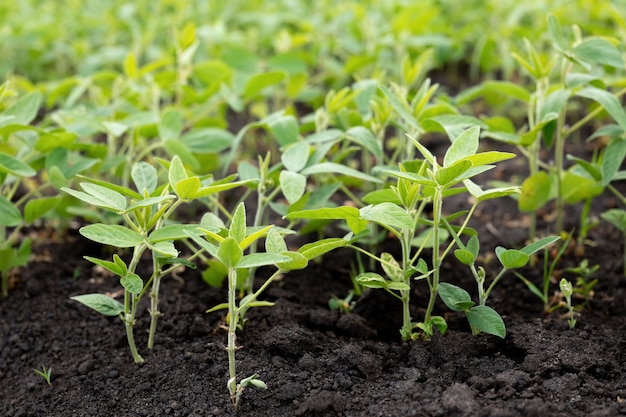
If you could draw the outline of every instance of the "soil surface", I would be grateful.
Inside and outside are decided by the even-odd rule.
[[[238,333],[238,376],[259,374],[269,390],[247,389],[235,414],[226,389],[227,374],[226,337],[223,313],[204,313],[209,308],[226,300],[225,290],[207,287],[196,270],[188,270],[163,280],[161,295],[161,316],[154,351],[146,349],[148,325],[147,302],[143,304],[134,333],[145,364],[133,364],[120,319],[101,316],[68,297],[91,292],[117,293],[120,287],[116,279],[81,258],[86,255],[110,258],[111,252],[85,240],[73,228],[60,239],[54,233],[32,232],[37,239],[31,264],[17,272],[8,298],[0,299],[0,417],[71,416],[286,416],[613,416],[626,414],[626,284],[621,263],[621,234],[605,223],[592,230],[584,254],[570,249],[558,269],[575,266],[585,258],[601,267],[592,277],[599,279],[588,307],[582,311],[575,329],[570,330],[561,310],[544,316],[541,302],[511,273],[493,291],[488,304],[501,313],[508,329],[506,339],[488,335],[472,336],[464,316],[438,305],[437,313],[446,316],[450,327],[444,335],[436,334],[431,341],[400,342],[400,302],[380,291],[369,290],[357,301],[352,313],[344,314],[329,309],[328,302],[332,295],[345,296],[352,287],[348,272],[355,253],[347,249],[333,252],[303,271],[290,273],[267,290],[263,298],[275,302],[275,307],[250,310],[246,327]],[[471,223],[478,230],[485,256],[497,246],[520,247],[526,242],[528,219],[517,212],[514,200],[504,199],[484,203]],[[464,268],[450,256],[444,265],[442,280],[462,286],[476,296],[475,284]],[[421,320],[428,295],[423,283],[416,283],[412,296],[414,320]],[[538,285],[541,279],[541,257],[536,268],[521,271]],[[52,368],[51,387],[32,369]],[[613,204],[607,197],[594,202],[595,215]],[[577,227],[577,207],[568,211],[567,228]],[[497,273],[495,261],[486,263],[487,276]],[[466,201],[460,199],[455,204],[467,207]]]

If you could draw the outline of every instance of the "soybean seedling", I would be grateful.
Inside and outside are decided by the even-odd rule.
[[[446,248],[442,252],[440,246],[445,243],[448,237],[445,224],[453,219],[465,216],[457,231],[459,235],[467,230],[467,225],[479,202],[492,198],[508,195],[519,191],[517,187],[499,188],[485,191],[475,184],[465,181],[494,167],[492,163],[512,158],[514,154],[495,151],[478,153],[479,127],[473,127],[463,132],[456,138],[444,156],[443,165],[439,164],[434,155],[417,140],[411,139],[425,160],[401,162],[399,171],[384,171],[389,175],[397,178],[397,185],[387,189],[371,192],[363,200],[371,205],[359,209],[348,206],[301,211],[288,214],[287,218],[328,219],[344,219],[353,233],[360,237],[371,222],[385,229],[401,243],[402,259],[398,262],[390,253],[374,254],[358,246],[351,244],[353,248],[378,261],[387,278],[375,272],[360,273],[356,280],[364,287],[383,289],[402,302],[403,322],[400,332],[403,340],[412,340],[419,336],[414,329],[419,328],[427,339],[433,336],[433,325],[443,333],[448,328],[443,317],[432,315],[439,285],[440,269],[443,260],[455,244],[454,240],[446,244]],[[430,293],[423,322],[413,323],[410,312],[411,283],[412,279],[426,279]],[[456,213],[444,219],[442,208],[445,197],[468,191],[476,198],[472,208],[467,212]],[[430,268],[420,255],[425,247],[432,247],[432,263]],[[432,218],[426,218],[424,212],[427,204],[432,204],[433,210]],[[412,247],[418,247],[414,253]]]
[[[32,369],[35,373],[43,378],[50,387],[51,385],[51,377],[52,367],[48,368],[44,365],[42,363],[41,369]]]
[[[123,303],[103,294],[87,294],[71,298],[107,316],[119,316],[125,326],[128,343],[135,363],[142,363],[143,359],[137,350],[133,335],[138,303],[148,291],[151,299],[150,312],[151,320],[147,347],[152,350],[159,316],[158,303],[161,279],[180,266],[195,267],[190,259],[180,258],[174,242],[189,237],[184,231],[192,225],[165,224],[181,204],[228,189],[239,186],[241,182],[203,186],[200,177],[188,175],[179,157],[175,156],[170,163],[168,174],[168,183],[158,187],[157,169],[142,161],[134,165],[130,174],[138,191],[103,181],[80,183],[84,191],[62,188],[67,193],[85,202],[115,213],[123,219],[125,226],[98,223],[82,227],[79,232],[85,237],[99,243],[120,248],[133,248],[132,257],[128,265],[116,253],[111,261],[90,257],[85,258],[118,276],[125,293]],[[147,250],[152,254],[152,273],[145,282],[136,272],[140,259]],[[171,187],[175,194],[169,192]]]
[[[439,287],[439,296],[451,310],[464,312],[470,324],[473,334],[484,332],[504,338],[506,334],[506,328],[500,315],[490,307],[485,304],[491,292],[507,271],[517,269],[526,266],[532,255],[555,242],[559,237],[547,237],[526,246],[520,250],[497,247],[495,253],[502,266],[500,271],[486,288],[486,272],[484,268],[475,266],[479,251],[479,241],[476,235],[470,237],[467,246],[463,244],[454,230],[449,226],[450,233],[454,236],[459,248],[454,251],[455,257],[462,263],[468,266],[477,284],[479,302],[477,306],[471,299],[469,293],[457,286],[447,283],[441,283]]]
[[[562,278],[559,284],[562,293],[565,298],[568,311],[568,323],[571,330],[575,327],[576,323],[574,308],[571,301],[573,290],[572,284],[564,278]]]
[[[235,355],[238,348],[236,341],[236,331],[240,327],[249,308],[274,305],[269,302],[258,300],[263,291],[276,279],[285,273],[293,270],[305,268],[311,259],[337,247],[345,246],[350,242],[345,239],[326,239],[303,246],[297,251],[289,251],[283,238],[278,230],[272,226],[256,227],[246,227],[246,212],[244,203],[240,203],[236,209],[228,229],[223,228],[217,219],[213,225],[206,225],[194,231],[188,229],[187,233],[202,249],[210,254],[228,270],[228,301],[206,311],[211,312],[223,309],[228,309],[228,340],[227,347],[229,367],[229,375],[227,386],[233,405],[236,409],[244,389],[249,386],[265,389],[266,385],[256,373],[237,382],[236,361]],[[257,268],[262,266],[275,266],[276,270],[257,290],[237,302],[237,278],[252,268]],[[244,253],[255,242],[265,237],[265,252]]]

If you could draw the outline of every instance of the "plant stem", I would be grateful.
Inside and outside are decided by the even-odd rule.
[[[440,254],[439,251],[439,226],[441,222],[442,202],[442,187],[436,187],[433,199],[433,242],[432,265],[433,271],[432,278],[428,278],[430,293],[429,301],[425,315],[424,323],[427,325],[431,320],[431,316],[434,306],[436,300],[439,280]]]
[[[410,287],[411,282],[410,281],[411,275],[409,272],[411,265],[411,256],[410,252],[411,250],[412,230],[408,229],[404,229],[401,234],[402,256],[402,271],[403,269],[405,283],[409,286],[409,289],[400,291],[400,296],[403,307],[403,322],[401,334],[404,340],[411,340],[412,326],[410,311],[410,296],[411,292]]]
[[[228,309],[229,313],[228,336],[228,344],[227,348],[229,367],[229,378],[227,384],[231,399],[236,408],[237,381],[236,378],[236,361],[235,354],[237,349],[236,342],[236,333],[238,317],[238,310],[236,304],[236,294],[237,290],[236,286],[237,280],[237,273],[235,268],[229,268],[228,275]]]
[[[156,334],[157,322],[160,315],[161,314],[158,309],[158,305],[159,301],[158,297],[161,278],[160,269],[157,262],[155,258],[153,258],[153,266],[154,270],[153,275],[153,280],[150,295],[151,302],[150,311],[151,320],[148,341],[148,349],[152,350],[153,349],[155,334]]]
[[[135,363],[143,363],[144,361],[138,352],[135,342],[134,338],[133,329],[135,323],[136,303],[137,301],[135,296],[127,291],[125,291],[125,312],[123,320],[125,325],[127,340]]]

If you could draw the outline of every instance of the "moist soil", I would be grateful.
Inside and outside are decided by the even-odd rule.
[[[544,315],[542,303],[510,272],[495,289],[487,303],[501,314],[507,327],[506,339],[484,334],[473,337],[464,317],[438,304],[436,314],[445,315],[450,329],[443,335],[436,333],[430,341],[401,342],[399,335],[401,307],[398,301],[379,290],[367,290],[347,315],[328,309],[330,296],[346,296],[352,287],[349,271],[356,255],[346,248],[329,254],[303,271],[289,273],[279,282],[274,282],[262,297],[276,305],[250,310],[244,329],[238,332],[238,377],[258,373],[269,389],[246,389],[237,412],[233,410],[226,387],[228,370],[223,312],[205,313],[207,309],[226,300],[225,289],[211,288],[203,282],[199,270],[185,270],[163,280],[160,299],[161,316],[154,351],[146,348],[148,326],[147,302],[142,302],[134,334],[145,364],[133,364],[120,319],[100,315],[69,298],[75,295],[100,291],[120,297],[118,280],[83,259],[84,254],[109,259],[112,252],[82,238],[74,227],[61,234],[39,230],[30,231],[37,242],[31,262],[14,275],[9,297],[0,301],[0,416],[23,417],[38,416],[269,416],[613,416],[626,414],[626,283],[621,262],[622,235],[604,222],[590,232],[586,246],[568,250],[557,270],[576,266],[584,259],[601,267],[592,277],[599,279],[588,306],[581,311],[575,328],[570,330],[562,310]],[[480,205],[471,225],[478,230],[488,278],[497,274],[497,263],[490,254],[496,246],[523,247],[528,231],[528,220],[510,199],[498,199]],[[464,287],[476,298],[475,284],[465,267],[449,256],[442,268],[442,280]],[[421,320],[427,301],[425,282],[416,282],[412,290],[413,319]],[[537,285],[541,284],[542,256],[535,267],[521,271]],[[594,201],[594,216],[615,204],[605,196]],[[566,228],[577,227],[579,207],[569,207]],[[33,371],[43,365],[52,369],[50,386]],[[540,226],[547,227],[554,214],[547,210],[540,217]],[[461,197],[449,209],[449,213],[468,205]],[[384,248],[393,252],[397,242],[388,239]],[[511,176],[505,169],[495,175]],[[558,285],[554,282],[550,293],[556,293]]]

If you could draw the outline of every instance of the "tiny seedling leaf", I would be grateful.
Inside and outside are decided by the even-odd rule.
[[[71,298],[100,313],[107,316],[116,316],[124,312],[124,306],[116,300],[103,294],[86,294],[82,295],[71,297]]]
[[[437,290],[440,297],[445,304],[453,311],[466,311],[475,304],[471,299],[469,293],[460,287],[446,283],[440,283]]]
[[[141,278],[136,274],[133,273],[124,275],[120,279],[120,283],[129,293],[137,295],[142,291],[143,287],[143,282]]]
[[[318,241],[306,244],[299,248],[297,252],[301,253],[307,260],[311,260],[315,258],[333,250],[337,248],[346,246],[349,242],[347,240],[340,238],[327,238]]]
[[[272,228],[268,233],[265,242],[266,253],[277,253],[286,252],[288,249],[284,239],[278,231]]]
[[[523,267],[528,263],[529,259],[529,255],[524,252],[520,250],[512,249],[506,249],[499,246],[495,250],[497,256],[503,266],[507,269],[515,269]]]
[[[245,207],[244,203],[240,203],[237,207],[233,215],[230,226],[229,231],[229,237],[233,238],[238,244],[244,240],[246,236],[246,216]]]
[[[381,265],[386,275],[393,281],[402,282],[404,279],[404,273],[398,262],[394,258],[390,253],[384,252],[381,255]]]
[[[100,259],[92,257],[86,256],[84,258],[89,261],[106,269],[116,275],[121,276],[125,274],[127,271],[119,266],[118,263]]]
[[[220,261],[229,268],[235,268],[243,256],[243,252],[238,243],[234,238],[228,237],[223,240],[220,244],[217,252],[217,256]]]
[[[541,239],[526,246],[519,250],[522,252],[530,256],[539,251],[559,240],[561,238],[558,236],[550,236]]]
[[[363,273],[356,276],[356,280],[361,286],[369,288],[386,288],[387,284],[384,278],[380,275],[376,273],[372,272],[366,272],[368,273]]]
[[[480,131],[480,127],[475,126],[466,130],[456,138],[448,149],[444,157],[443,166],[447,167],[464,158],[475,154],[478,148],[478,143]]]

